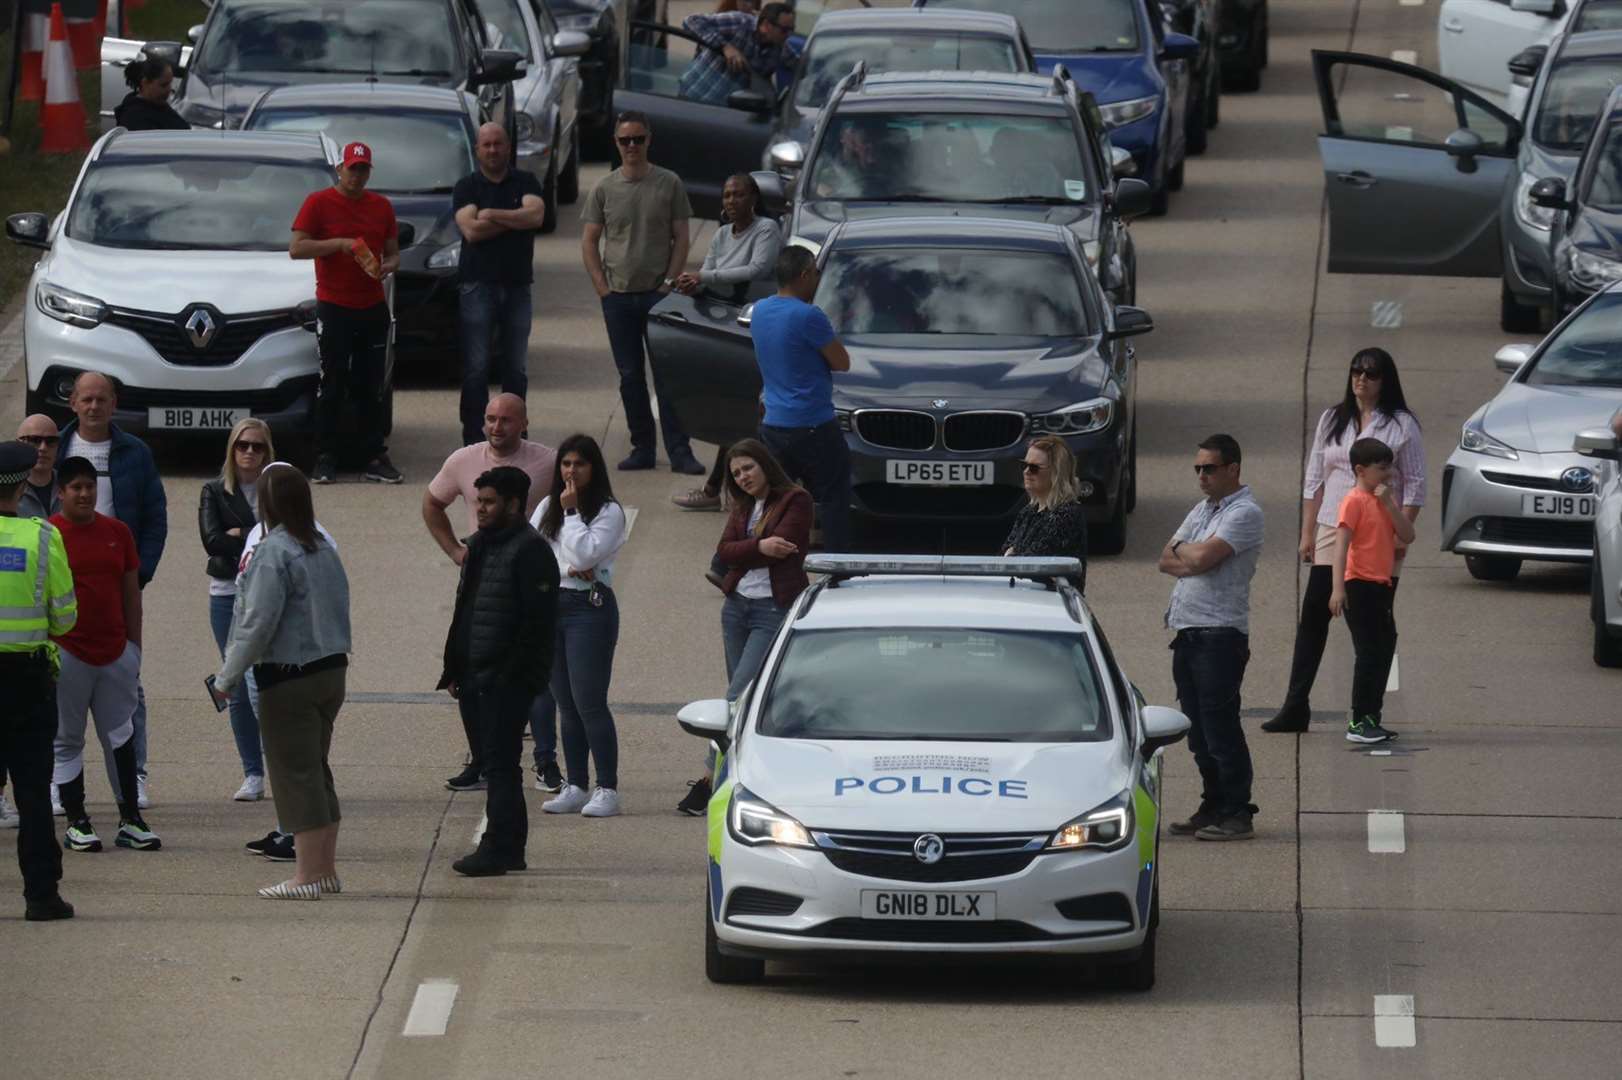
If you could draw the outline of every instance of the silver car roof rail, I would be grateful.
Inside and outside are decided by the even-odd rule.
[[[843,581],[866,576],[1008,577],[1011,585],[1019,579],[1045,584],[1050,590],[1057,591],[1059,584],[1081,576],[1083,567],[1079,559],[1065,557],[988,557],[984,556],[815,554],[805,558],[804,568],[807,572],[827,575],[829,588]]]

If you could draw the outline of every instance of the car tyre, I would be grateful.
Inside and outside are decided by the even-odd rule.
[[[1522,565],[1522,559],[1512,557],[1480,555],[1466,555],[1465,559],[1467,568],[1474,579],[1483,581],[1500,582],[1513,581],[1518,575]]]
[[[760,959],[728,956],[720,952],[717,938],[709,909],[709,898],[706,891],[704,916],[705,932],[705,973],[710,982],[720,984],[750,984],[762,981],[765,971],[765,961]]]
[[[1591,565],[1591,616],[1593,627],[1593,660],[1597,666],[1608,668],[1622,667],[1622,639],[1610,629],[1605,616],[1604,593],[1604,580],[1598,547],[1596,542],[1595,555]]]
[[[1138,477],[1136,431],[1136,421],[1134,417],[1130,439],[1130,444],[1128,460],[1128,477],[1126,491],[1124,498],[1126,513],[1132,513],[1136,509],[1138,493]]]
[[[559,211],[558,202],[559,180],[558,154],[555,149],[544,182],[542,196],[545,206],[545,212],[542,225],[538,231],[543,234],[550,234],[557,229],[559,221]],[[558,144],[555,137],[552,145],[556,148]]]
[[[1180,191],[1184,188],[1186,159],[1179,161],[1176,167],[1168,172],[1166,186],[1167,191]]]
[[[1207,104],[1206,126],[1208,130],[1215,130],[1220,125],[1220,113],[1221,79],[1219,61],[1212,59],[1213,73],[1209,81],[1206,100]]]
[[[1117,495],[1110,520],[1101,525],[1089,528],[1088,543],[1089,554],[1118,555],[1125,549],[1127,538],[1127,491],[1124,483]]]
[[[1110,988],[1133,993],[1144,993],[1152,989],[1155,983],[1156,973],[1155,955],[1159,916],[1159,892],[1157,879],[1152,896],[1148,928],[1142,945],[1133,959],[1126,964],[1104,968],[1104,981]]]
[[[1189,156],[1198,156],[1204,154],[1208,148],[1209,104],[1202,94],[1202,100],[1195,106],[1191,104],[1188,113],[1188,119],[1185,126],[1185,154]],[[1181,188],[1181,175],[1182,163],[1178,167],[1179,179],[1176,187]]]
[[[572,130],[571,141],[571,150],[568,166],[559,179],[557,194],[560,203],[572,205],[578,200],[580,192],[580,178],[581,146],[579,125],[577,123]]]
[[[1522,304],[1517,300],[1506,282],[1501,282],[1500,315],[1501,330],[1510,333],[1534,333],[1541,331],[1542,312],[1538,306]]]

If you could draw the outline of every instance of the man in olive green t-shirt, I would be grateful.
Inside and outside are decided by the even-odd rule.
[[[650,163],[648,153],[652,131],[644,114],[627,111],[618,116],[614,135],[623,164],[592,189],[583,212],[582,252],[584,264],[601,299],[604,318],[620,381],[619,386],[633,450],[617,467],[621,470],[652,469],[656,463],[656,427],[650,404],[644,369],[644,342],[650,309],[672,289],[675,277],[684,268],[690,244],[689,221],[692,211],[682,180],[673,172]],[[672,471],[694,475],[707,472],[692,453],[688,437],[655,378],[665,445]]]

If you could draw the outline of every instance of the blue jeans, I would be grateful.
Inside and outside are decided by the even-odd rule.
[[[1253,772],[1251,757],[1240,720],[1242,682],[1250,654],[1247,634],[1228,627],[1186,629],[1179,631],[1171,646],[1174,654],[1173,673],[1179,705],[1191,722],[1188,740],[1203,782],[1201,811],[1223,817],[1254,815],[1258,808],[1250,803]]]
[[[264,777],[265,771],[258,720],[255,710],[249,698],[246,678],[232,692],[229,710],[229,720],[245,776]],[[232,621],[234,596],[211,595],[208,600],[211,628],[223,660],[225,647]],[[145,759],[138,746],[137,753],[138,766]]]
[[[814,500],[823,535],[823,549],[827,552],[848,552],[850,548],[851,463],[848,446],[836,419],[814,427],[791,428],[762,425],[758,434],[788,474],[802,482]]]
[[[599,588],[602,604],[596,607],[588,601],[588,590],[560,588],[551,687],[558,711],[567,783],[589,791],[588,754],[596,769],[598,786],[617,790],[617,734],[607,700],[619,627],[619,613],[612,589]]]
[[[721,620],[726,667],[729,682],[725,696],[729,702],[735,702],[749,683],[759,673],[770,645],[787,614],[787,608],[779,607],[771,597],[755,599],[745,597],[734,591],[726,596],[722,607]]]
[[[600,301],[612,353],[619,375],[619,389],[634,452],[655,454],[656,426],[650,403],[644,366],[644,345],[649,312],[664,295],[657,291],[630,293],[612,292]],[[691,446],[677,415],[655,376],[654,385],[660,408],[659,421],[663,426],[666,453],[672,462],[692,455]]]
[[[467,282],[459,286],[459,320],[462,374],[460,409],[463,445],[471,445],[484,440],[482,426],[493,373],[504,391],[524,398],[527,393],[527,356],[532,317],[531,285],[507,286],[484,282]],[[493,342],[499,331],[502,348],[492,370]]]

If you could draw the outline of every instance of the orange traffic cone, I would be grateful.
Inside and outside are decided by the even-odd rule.
[[[43,75],[43,56],[48,37],[49,19],[44,13],[26,13],[22,14],[20,41],[21,45],[18,99],[24,101],[39,101],[43,99],[45,90]]]
[[[44,54],[45,99],[40,111],[41,140],[40,151],[46,153],[69,153],[88,149],[87,117],[79,97],[77,76],[61,4],[53,2],[50,17],[50,35]]]

